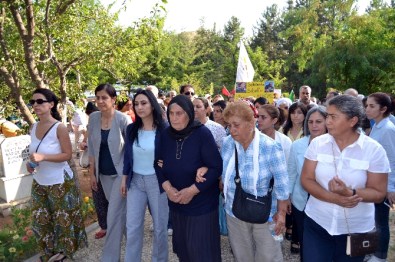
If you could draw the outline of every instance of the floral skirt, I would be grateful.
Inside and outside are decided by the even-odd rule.
[[[87,236],[85,230],[83,217],[81,207],[82,203],[79,190],[76,184],[75,177],[71,178],[65,171],[64,178],[64,183],[48,186],[39,185],[36,181],[33,180],[32,191],[32,228],[35,234],[40,251],[42,254],[42,260],[46,261],[54,254],[61,252],[65,255],[71,257],[73,253],[77,251],[79,247],[87,246]]]

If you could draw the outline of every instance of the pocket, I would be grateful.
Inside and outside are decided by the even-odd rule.
[[[323,163],[333,165],[334,157],[333,155],[323,154],[317,154],[317,161]]]
[[[351,159],[349,162],[350,166],[351,169],[364,170],[368,170],[369,164],[369,162],[367,161]]]

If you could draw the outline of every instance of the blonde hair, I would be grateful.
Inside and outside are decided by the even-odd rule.
[[[223,117],[226,123],[227,122],[229,121],[230,117],[235,116],[239,117],[248,122],[254,122],[255,118],[254,119],[254,114],[252,110],[248,104],[242,101],[237,101],[233,103],[228,103],[224,111],[223,112]]]

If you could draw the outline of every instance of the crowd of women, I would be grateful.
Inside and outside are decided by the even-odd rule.
[[[141,261],[147,206],[153,223],[152,261],[168,261],[168,226],[172,227],[173,251],[181,261],[221,261],[220,234],[220,222],[226,222],[231,250],[236,261],[284,261],[281,244],[274,236],[284,234],[291,242],[291,252],[300,254],[300,261],[364,261],[365,255],[349,256],[346,251],[347,235],[375,230],[379,233],[379,244],[377,250],[367,258],[371,261],[386,261],[389,241],[389,209],[395,201],[395,126],[390,116],[395,105],[387,94],[375,93],[368,96],[365,105],[357,98],[347,95],[339,95],[328,100],[325,106],[309,105],[300,102],[286,103],[280,98],[276,104],[270,104],[263,97],[253,101],[241,100],[227,103],[223,100],[210,102],[208,97],[195,97],[193,86],[185,85],[180,88],[180,94],[169,99],[164,110],[153,88],[138,90],[131,101],[134,122],[128,114],[115,110],[117,92],[110,84],[101,84],[95,90],[97,111],[90,114],[86,141],[80,145],[89,152],[89,172],[101,229],[96,238],[106,237],[101,257],[101,261],[120,261],[122,237],[126,236],[125,261]],[[68,163],[71,157],[71,144],[65,126],[61,124],[56,110],[57,98],[51,91],[38,89],[34,93],[31,103],[39,121],[31,130],[30,163],[28,170],[34,174],[33,195],[33,228],[42,253],[41,261],[61,261],[87,242],[80,211],[81,206],[75,175]],[[240,214],[234,207],[242,200],[248,205],[248,201],[261,203],[266,214],[257,222],[251,222],[250,218]],[[361,124],[367,117],[370,121],[369,129],[363,129]],[[220,216],[222,210],[226,216]]]

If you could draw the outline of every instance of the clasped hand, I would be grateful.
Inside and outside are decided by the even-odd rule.
[[[346,186],[346,184],[337,176],[336,176],[328,182],[328,187],[329,191],[336,194],[336,196],[334,200],[334,203],[343,207],[350,208],[352,208],[359,204],[358,203],[362,201],[362,199],[358,194],[352,195],[352,190]]]
[[[36,153],[32,153],[30,156],[30,161],[37,163],[38,163],[44,160],[44,155],[42,154]]]
[[[169,199],[173,202],[181,204],[188,204],[192,199],[195,195],[195,193],[191,187],[188,187],[183,189],[179,191],[173,187],[172,187],[166,192]]]

